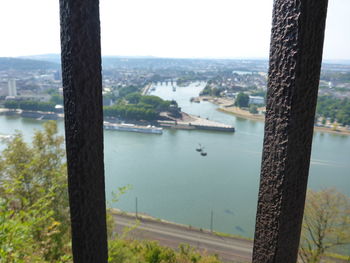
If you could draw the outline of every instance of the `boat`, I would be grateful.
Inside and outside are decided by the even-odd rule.
[[[190,102],[200,103],[200,99],[198,98],[191,97]]]
[[[159,127],[151,126],[152,125],[144,126],[126,123],[116,123],[104,122],[104,125],[103,125],[106,130],[128,131],[131,132],[147,133],[156,134],[161,134],[163,133],[163,129]]]
[[[204,148],[200,143],[198,148],[196,148],[196,150],[198,153],[199,151],[202,156],[206,156],[207,154],[208,153],[204,152]]]

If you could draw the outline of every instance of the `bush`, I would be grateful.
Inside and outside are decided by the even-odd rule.
[[[253,114],[258,114],[258,109],[256,105],[251,104],[249,107],[249,112]]]
[[[187,245],[180,245],[178,252],[166,247],[160,246],[157,242],[153,241],[142,241],[121,239],[109,240],[109,262],[112,263],[176,263],[180,262],[183,263],[220,263],[217,257],[200,253],[193,248]]]

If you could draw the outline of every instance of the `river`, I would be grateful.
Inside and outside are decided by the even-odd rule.
[[[208,102],[190,103],[189,98],[197,96],[204,84],[193,83],[188,87],[178,87],[173,93],[171,85],[158,86],[152,93],[166,99],[176,99],[183,111],[232,125],[236,128],[236,133],[227,133],[207,131],[165,130],[162,135],[143,134],[127,132],[104,131],[105,149],[106,193],[107,199],[111,199],[111,192],[122,186],[130,185],[132,187],[113,206],[131,212],[135,212],[135,199],[138,198],[138,211],[163,219],[202,228],[210,228],[211,210],[214,214],[213,227],[216,231],[236,234],[249,237],[253,237],[258,190],[264,123],[242,119],[216,110],[217,106]],[[326,187],[333,187],[350,196],[350,136],[338,135],[316,132],[314,136],[309,181],[309,187],[316,190]],[[0,134],[13,134],[16,129],[21,130],[28,141],[36,128],[40,130],[42,121],[11,117],[0,116]],[[200,142],[208,154],[205,158],[194,150]],[[63,122],[59,121],[59,132],[63,134]]]

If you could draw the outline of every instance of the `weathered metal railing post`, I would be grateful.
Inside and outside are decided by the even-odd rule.
[[[106,208],[105,203],[105,194],[103,148],[103,125],[101,61],[100,34],[99,0],[60,0],[61,40],[62,71],[63,79],[65,116],[65,127],[70,209],[71,216],[73,257],[75,263],[102,263],[107,262]]]
[[[274,4],[269,69],[268,92],[263,155],[262,160],[261,176],[254,243],[253,256],[253,263],[296,263],[297,257],[309,169],[315,110],[319,81],[327,8],[327,0],[275,0]]]

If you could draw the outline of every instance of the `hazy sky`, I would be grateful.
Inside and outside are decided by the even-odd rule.
[[[268,58],[273,0],[100,0],[101,12],[102,55],[133,55],[167,57],[221,57],[244,58]],[[54,53],[60,53],[58,0],[0,0],[0,56],[15,56]],[[329,0],[329,6],[324,53],[324,59],[350,59],[350,0]]]

